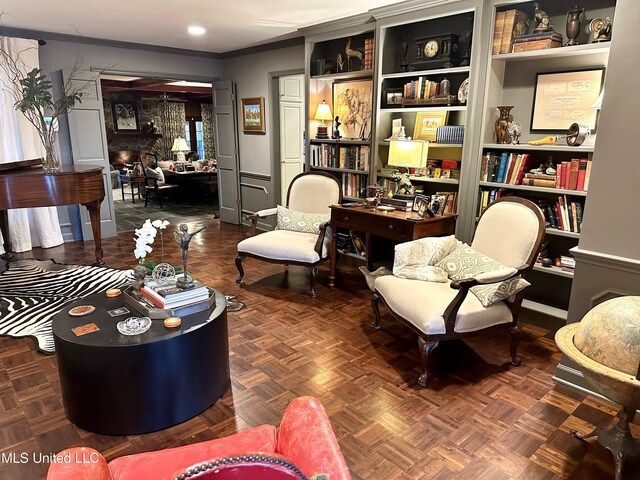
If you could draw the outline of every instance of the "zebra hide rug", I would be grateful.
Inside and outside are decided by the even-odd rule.
[[[55,354],[51,323],[52,318],[69,304],[83,297],[114,287],[122,287],[131,281],[131,270],[119,270],[103,267],[56,264],[53,260],[39,260],[30,259],[10,262],[6,270],[0,276],[0,335],[15,337],[33,337],[37,350],[46,354]]]

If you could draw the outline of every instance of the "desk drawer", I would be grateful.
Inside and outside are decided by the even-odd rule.
[[[388,238],[401,240],[410,239],[410,226],[406,220],[390,217],[385,217],[381,215],[363,215],[358,212],[350,212],[344,213],[340,212],[335,219],[335,225],[355,230],[364,231],[376,235]]]

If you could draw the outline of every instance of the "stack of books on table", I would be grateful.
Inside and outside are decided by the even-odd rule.
[[[209,291],[206,286],[197,281],[194,281],[195,285],[192,289],[184,290],[173,285],[167,286],[162,286],[158,285],[154,282],[149,282],[141,289],[141,293],[145,299],[149,300],[155,307],[160,309],[171,310],[208,301],[209,297]]]
[[[513,44],[512,50],[514,53],[561,47],[563,38],[562,34],[551,31],[547,32],[542,32],[523,35],[516,37]]]
[[[413,204],[413,199],[407,199],[397,198],[383,198],[379,201],[381,205],[390,206],[394,207],[396,210],[405,211],[411,211]]]

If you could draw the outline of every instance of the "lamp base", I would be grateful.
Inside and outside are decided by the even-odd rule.
[[[328,133],[328,128],[325,124],[321,124],[317,126],[316,139],[327,139],[329,138]]]

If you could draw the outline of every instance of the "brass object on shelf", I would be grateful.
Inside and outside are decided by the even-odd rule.
[[[501,144],[505,144],[510,143],[509,131],[510,119],[510,112],[513,106],[496,106],[500,113],[499,117],[496,121],[495,125],[496,143]]]
[[[566,34],[568,39],[567,46],[577,45],[578,43],[576,40],[581,31],[582,23],[584,17],[585,9],[576,5],[574,9],[567,11],[566,30]]]

